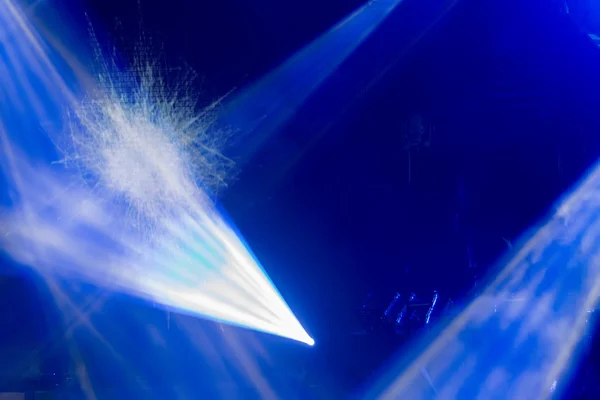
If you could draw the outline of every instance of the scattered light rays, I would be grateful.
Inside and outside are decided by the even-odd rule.
[[[0,78],[2,85],[1,110],[2,171],[11,184],[11,203],[0,211],[2,249],[16,261],[34,268],[43,275],[54,274],[62,279],[77,279],[151,300],[170,308],[290,338],[312,344],[312,340],[298,322],[260,266],[212,204],[204,189],[218,188],[226,179],[228,163],[220,154],[224,134],[212,127],[214,119],[210,110],[196,112],[196,103],[187,95],[192,88],[186,81],[169,90],[156,64],[148,64],[149,54],[142,53],[131,71],[115,71],[113,60],[105,60],[99,45],[95,48],[100,75],[99,84],[82,95],[76,93],[82,88],[69,71],[66,79],[48,56],[48,50],[11,1],[3,0],[7,5],[0,14],[2,26],[3,47],[0,70],[10,72]],[[31,156],[25,144],[41,137],[58,146],[53,151],[64,158],[50,165],[47,157]],[[21,104],[12,102],[7,93],[14,94]],[[37,120],[45,122],[43,126],[35,126]]]

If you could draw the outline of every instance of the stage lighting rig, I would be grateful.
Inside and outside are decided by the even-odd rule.
[[[403,337],[407,337],[421,330],[426,328],[437,320],[442,316],[444,311],[449,310],[452,299],[445,299],[446,307],[440,307],[440,294],[436,291],[434,291],[421,298],[411,291],[406,294],[396,292],[391,301],[384,307],[375,305],[375,297],[370,293],[364,303],[357,311],[358,316],[364,328],[367,333],[382,332],[391,333]]]

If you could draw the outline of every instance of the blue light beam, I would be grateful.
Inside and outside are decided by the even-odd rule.
[[[432,341],[426,349],[403,370],[402,362],[380,382],[366,398],[389,399],[405,398],[414,400],[427,399],[540,399],[556,395],[557,382],[564,380],[570,364],[576,360],[578,346],[586,330],[590,311],[596,307],[600,293],[600,168],[595,167],[582,183],[561,203],[548,221],[527,241],[484,292]]]
[[[152,64],[141,63],[133,74],[112,72],[99,53],[100,73],[94,79],[83,71],[67,71],[65,55],[59,56],[28,22],[13,1],[3,0],[0,10],[0,181],[5,185],[0,203],[0,249],[19,263],[31,267],[42,275],[81,280],[146,299],[183,312],[289,338],[312,345],[314,341],[306,332],[243,242],[223,218],[202,188],[205,182],[223,178],[220,166],[210,155],[218,152],[219,133],[206,127],[211,124],[205,112],[199,114],[185,100],[171,94]],[[183,87],[176,87],[175,91],[179,96]]]
[[[246,155],[251,155],[274,133],[294,115],[298,109],[319,87],[380,25],[403,0],[371,0],[302,49],[297,52],[281,65],[253,84],[239,92],[224,108],[219,123],[232,128],[244,141],[244,151]]]

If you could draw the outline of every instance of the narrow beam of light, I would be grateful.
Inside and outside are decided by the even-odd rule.
[[[302,49],[294,54],[285,62],[267,75],[239,93],[223,109],[220,123],[231,128],[240,135],[244,143],[244,155],[250,155],[262,145],[265,141],[294,115],[298,109],[309,97],[369,36],[403,0],[371,0]]]
[[[203,188],[206,183],[224,179],[226,172],[220,163],[218,131],[209,129],[210,119],[180,97],[182,86],[169,91],[151,63],[141,62],[133,75],[110,70],[111,60],[103,61],[97,80],[89,76],[85,85],[74,78],[75,74],[62,69],[66,65],[39,35],[13,1],[0,0],[0,180],[5,186],[0,194],[0,249],[18,263],[28,266],[44,276],[55,275],[63,279],[81,280],[143,298],[180,311],[289,338],[312,345],[314,341],[305,331],[247,247],[218,211]],[[97,87],[90,88],[88,82],[95,82]]]
[[[588,327],[589,312],[596,307],[600,291],[600,167],[595,167],[582,183],[561,203],[552,217],[527,241],[482,294],[433,340],[425,350],[405,368],[399,366],[385,377],[366,398],[389,399],[534,399],[547,398],[558,394],[557,383],[568,379],[568,367],[577,360],[579,345]],[[427,372],[427,379],[422,378],[423,371]]]

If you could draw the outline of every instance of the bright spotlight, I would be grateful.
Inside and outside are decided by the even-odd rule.
[[[79,279],[156,302],[166,307],[248,328],[314,344],[250,251],[212,203],[204,189],[225,181],[227,170],[223,168],[224,158],[221,153],[222,132],[211,127],[210,110],[199,111],[181,94],[191,87],[188,81],[171,90],[146,54],[141,54],[130,71],[116,71],[111,60],[104,60],[98,43],[96,50],[100,72],[93,78],[80,70],[75,75],[60,68],[70,56],[63,53],[60,62],[55,61],[56,53],[51,51],[11,0],[5,0],[0,8],[0,146],[0,168],[11,200],[0,205],[0,248],[19,263],[30,266],[44,275],[53,274],[65,279]]]

